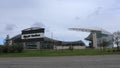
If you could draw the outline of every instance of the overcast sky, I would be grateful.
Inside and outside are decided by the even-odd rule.
[[[107,30],[107,31],[111,32],[111,33],[120,29],[120,0],[0,0],[0,39],[0,43],[2,43],[7,34],[9,34],[11,38],[12,37],[18,34],[20,34],[23,29],[35,26],[44,26],[46,29],[46,36],[51,37],[51,34],[53,34],[53,38],[60,40],[69,41],[83,40],[89,33],[81,32],[69,31],[68,28],[73,27],[79,28],[82,27],[100,27]]]

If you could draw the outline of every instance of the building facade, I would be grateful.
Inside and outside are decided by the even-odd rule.
[[[108,48],[112,48],[113,46],[113,38],[112,34],[104,30],[101,30],[101,32],[96,32],[96,36],[97,42],[96,40],[97,44],[97,48],[104,47]],[[91,46],[89,47],[93,47],[93,38],[92,31],[87,38],[84,38],[89,41],[90,41],[89,45]],[[105,43],[103,42],[106,42],[106,45],[105,46],[101,46]],[[102,31],[103,31],[103,32],[102,33]]]
[[[81,40],[79,41],[68,42],[56,40],[52,38],[46,37],[45,34],[45,29],[44,28],[36,27],[31,27],[33,28],[28,28],[21,31],[21,34],[17,35],[10,39],[10,40],[12,43],[13,44],[23,44],[24,45],[24,49],[39,49],[37,50],[42,49],[69,49],[70,46],[73,46],[74,49],[84,49],[85,47],[85,45]]]

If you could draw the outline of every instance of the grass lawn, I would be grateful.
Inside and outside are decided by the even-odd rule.
[[[21,53],[0,53],[0,57],[35,57],[48,56],[73,56],[86,55],[103,55],[116,54],[120,54],[120,52],[112,52],[112,50],[106,50],[102,51],[104,50],[89,49],[83,49],[79,50],[72,50],[74,51],[68,50],[26,50]]]

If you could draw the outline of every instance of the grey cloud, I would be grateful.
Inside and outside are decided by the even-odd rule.
[[[95,9],[96,10],[92,12],[94,13],[89,14],[88,17],[89,18],[93,16],[96,16],[100,14],[102,8],[103,9],[102,7],[101,7],[99,7]]]
[[[81,17],[77,16],[76,15],[75,20],[80,20],[80,18]]]
[[[67,36],[73,38],[69,35],[72,33],[68,33],[66,29],[66,32],[65,29],[69,28],[67,27],[72,27],[77,26],[75,27],[86,26],[102,26],[102,28],[110,29],[109,30],[110,32],[112,28],[111,27],[114,23],[115,22],[117,23],[113,26],[118,28],[115,29],[117,30],[119,29],[119,25],[118,25],[120,21],[119,19],[120,15],[119,10],[117,14],[115,11],[112,11],[108,13],[108,9],[112,7],[111,6],[115,7],[115,8],[119,8],[119,5],[116,7],[116,5],[113,5],[113,0],[110,1],[106,0],[107,1],[103,0],[67,0],[38,0],[40,1],[36,0],[0,0],[0,9],[3,8],[8,9],[6,10],[2,10],[2,13],[0,10],[1,15],[0,18],[1,18],[0,22],[9,22],[7,21],[14,23],[12,24],[8,24],[6,23],[2,24],[1,29],[2,27],[1,31],[3,30],[5,32],[6,32],[5,30],[10,31],[15,29],[17,27],[14,25],[18,25],[17,29],[9,34],[13,35],[12,36],[16,34],[21,30],[28,27],[32,26],[37,27],[45,27],[46,24],[49,31],[50,32],[50,31],[54,33],[56,32],[55,36],[57,37],[65,40],[65,39],[69,40],[64,36]],[[56,33],[61,31],[59,30],[62,30],[65,35],[62,36],[64,37],[61,37],[61,33]],[[32,9],[18,9],[20,8],[32,8]],[[39,9],[34,9],[32,7],[39,7]],[[76,33],[74,35],[82,35],[84,34],[80,34]],[[2,37],[4,33],[2,31],[1,34]],[[58,29],[56,30],[51,30],[53,29]],[[49,36],[51,34],[49,33],[48,33]],[[15,19],[11,19],[11,18],[15,18]],[[4,29],[4,25],[6,26]],[[39,5],[36,4],[40,3],[39,4]],[[19,19],[16,19],[17,17]],[[33,25],[30,24],[34,23],[33,24]],[[77,38],[78,37],[74,38],[77,39]],[[39,22],[34,22],[37,21]],[[118,4],[120,3],[116,3]],[[40,7],[41,6],[43,7]],[[28,18],[30,19],[27,19]],[[106,23],[107,22],[109,23]],[[8,25],[5,25],[6,24]],[[113,30],[114,32],[114,29]]]
[[[11,31],[15,29],[16,27],[16,25],[12,24],[7,24],[5,28],[6,31]]]
[[[38,0],[34,1],[35,0],[0,0],[0,8],[5,8],[3,9],[8,8],[6,9],[15,8],[28,8],[35,7],[35,5],[36,5]]]
[[[101,11],[102,7],[98,7],[93,14],[98,15],[99,15],[100,11]]]
[[[41,22],[37,22],[33,24],[32,27],[44,27],[45,29],[45,24],[44,24]]]

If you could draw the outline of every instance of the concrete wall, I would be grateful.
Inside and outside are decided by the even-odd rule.
[[[70,46],[55,46],[54,49],[60,50],[61,49],[69,49]],[[87,47],[83,46],[73,46],[73,49],[85,49]]]

